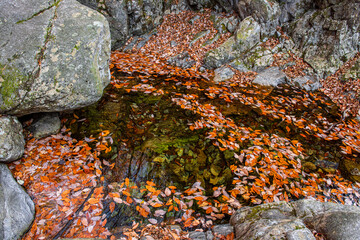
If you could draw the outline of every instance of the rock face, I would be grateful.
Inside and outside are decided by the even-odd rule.
[[[287,49],[290,50],[298,49],[300,55],[304,56],[305,61],[309,63],[320,77],[325,77],[334,72],[350,58],[360,51],[360,2],[356,0],[348,0],[344,1],[336,0],[329,1],[291,0],[238,0],[236,7],[240,20],[244,21],[250,17],[259,24],[262,39],[266,36],[272,36],[278,33],[276,31],[277,26],[283,26],[286,33],[291,36],[295,44],[293,48]],[[234,55],[238,55],[238,45],[234,39],[229,39],[229,42],[225,43],[217,49],[213,50],[214,53],[219,52],[225,54],[231,60]],[[225,59],[220,63],[225,64],[228,59]],[[268,58],[261,61],[269,61],[272,59]],[[223,51],[226,46],[228,51]],[[207,62],[207,65],[215,65]],[[216,68],[221,66],[216,65]]]
[[[238,12],[241,19],[251,16],[261,25],[262,33],[269,34],[271,35],[275,32],[276,28],[279,24],[281,13],[280,7],[279,3],[275,0],[239,0],[237,6]]]
[[[281,11],[280,22],[281,24],[289,22],[299,18],[307,11],[310,9],[314,9],[315,7],[315,1],[311,0],[279,0],[280,5],[281,7]]]
[[[136,0],[132,1],[124,0],[77,0],[81,3],[91,8],[100,12],[106,17],[109,22],[111,32],[112,48],[116,49],[124,45],[127,40],[132,36],[139,36],[151,31],[155,27],[159,24],[166,8],[168,8],[172,1],[156,0]]]
[[[293,39],[298,49],[303,53],[305,61],[309,63],[317,72],[320,76],[324,77],[334,72],[346,61],[360,51],[360,2],[356,0],[338,1],[315,1],[316,5],[314,9],[309,9],[306,11],[296,8],[301,12],[305,12],[302,16],[290,23],[285,25],[285,29]]]
[[[77,0],[81,3],[103,14],[109,22],[111,31],[112,47],[114,49],[121,48],[130,37],[134,37],[146,34],[159,25],[162,21],[163,16],[171,12],[175,12],[185,10],[200,10],[206,8],[210,8],[218,12],[231,12],[236,9],[234,1],[222,0],[212,1],[214,0],[148,0],[134,0],[130,1],[126,0]]]
[[[28,229],[34,218],[35,213],[35,209],[34,204],[31,199],[26,193],[23,189],[15,180],[12,176],[10,171],[5,164],[0,164],[0,232],[0,239],[5,240],[10,240],[19,239],[24,232]]]
[[[103,89],[110,81],[108,62],[110,51],[110,35],[107,21],[102,15],[80,4],[74,0],[61,0],[57,1],[43,0],[16,1],[0,0],[0,31],[2,35],[0,42],[0,112],[15,115],[22,115],[39,112],[61,111],[83,107],[97,101],[102,95]]]
[[[237,30],[234,35],[217,48],[208,52],[204,59],[204,65],[208,68],[217,68],[228,62],[237,58],[241,56],[241,54],[247,51],[256,45],[260,40],[260,26],[252,17],[248,17],[241,22]]]
[[[8,116],[2,116],[0,119],[0,162],[8,162],[13,161],[19,158],[23,155],[24,151],[25,142],[24,137],[22,131],[22,126],[16,117]]]
[[[255,207],[245,207],[241,209],[235,214],[231,218],[230,222],[235,228],[236,239],[240,240],[243,239],[260,239],[264,240],[277,239],[289,239],[296,240],[307,239],[315,240],[310,228],[324,235],[325,239],[336,240],[334,239],[351,240],[360,239],[360,234],[357,229],[360,227],[360,209],[359,207],[330,203],[326,203],[310,200],[301,200],[288,203],[284,202],[280,202],[260,205]]]

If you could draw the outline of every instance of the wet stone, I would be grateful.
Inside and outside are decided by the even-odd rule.
[[[272,209],[268,210],[262,213],[261,216],[263,218],[278,220],[282,219],[286,219],[287,217],[277,209]]]
[[[205,232],[200,232],[194,231],[189,233],[189,238],[193,240],[207,240],[207,237]]]
[[[307,91],[314,91],[318,90],[321,86],[321,85],[318,79],[314,76],[301,76],[291,80],[291,83],[295,85],[295,86],[306,90]]]
[[[254,80],[253,83],[261,85],[266,86],[276,87],[281,84],[285,84],[286,82],[287,77],[286,76],[278,67],[271,67],[259,73]]]
[[[16,160],[22,156],[24,152],[25,141],[24,139],[22,127],[20,123],[16,117],[10,116],[2,116],[0,119],[0,162],[8,162]]]
[[[170,58],[168,61],[169,64],[186,69],[187,68],[191,68],[195,63],[195,62],[191,57],[188,52],[184,52],[182,53]]]
[[[58,133],[61,127],[61,122],[58,113],[44,113],[37,116],[39,117],[31,124],[29,130],[34,134],[32,135],[36,138],[40,138],[49,136]]]
[[[221,239],[225,237],[225,238],[229,235],[233,233],[234,233],[234,227],[229,224],[223,224],[219,225],[215,225],[212,230],[214,235],[216,238],[217,239]]]
[[[225,81],[231,79],[234,75],[235,74],[230,68],[226,67],[221,67],[215,70],[214,82],[220,82]]]
[[[314,240],[316,239],[310,230],[306,228],[302,229],[295,230],[287,233],[286,232],[286,236],[287,240]]]

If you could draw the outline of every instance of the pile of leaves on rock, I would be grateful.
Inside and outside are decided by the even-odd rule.
[[[190,41],[195,34],[205,29],[215,31],[208,20],[209,13],[184,12],[177,15],[169,14],[154,36],[141,48],[124,52],[116,51],[112,53],[111,64],[112,80],[103,99],[95,106],[77,111],[63,118],[64,126],[60,134],[37,140],[28,135],[26,150],[23,159],[9,165],[15,177],[26,189],[36,204],[36,220],[23,239],[44,239],[64,237],[95,237],[115,239],[123,236],[132,240],[149,234],[158,239],[187,239],[185,232],[167,229],[166,224],[179,224],[185,230],[195,229],[204,230],[225,219],[241,207],[276,201],[288,201],[305,198],[359,205],[358,183],[342,178],[339,169],[346,173],[346,162],[357,163],[360,151],[360,141],[359,122],[351,118],[351,102],[344,103],[341,90],[335,88],[343,84],[337,79],[342,70],[328,79],[322,92],[313,93],[285,85],[271,89],[250,84],[256,76],[255,72],[237,72],[233,78],[225,82],[215,83],[211,80],[213,72],[198,70],[205,52],[221,44],[228,36],[224,35],[210,46],[203,47],[202,43],[210,39],[212,34],[205,36],[195,45]],[[197,61],[192,68],[184,69],[168,65],[167,59],[184,51],[189,48],[189,54]],[[294,54],[289,54],[297,63],[284,71],[291,79],[302,74],[302,70],[310,67]],[[195,13],[199,15],[198,24],[186,26]],[[120,221],[121,215],[132,212],[131,222]],[[104,118],[99,116],[105,107],[112,114]],[[151,172],[148,165],[159,168],[157,173]],[[171,46],[170,41],[177,41],[177,47]],[[144,171],[138,166],[148,164]],[[277,46],[275,41],[267,47]]]

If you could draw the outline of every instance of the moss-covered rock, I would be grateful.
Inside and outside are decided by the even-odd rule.
[[[19,97],[20,93],[20,87],[28,78],[28,76],[22,74],[20,70],[14,68],[7,65],[0,64],[0,112],[5,112],[10,110],[20,104],[21,100]]]
[[[234,35],[217,48],[208,52],[204,59],[204,65],[208,68],[217,68],[226,63],[240,57],[244,53],[249,50],[257,44],[260,40],[260,25],[251,17],[246,17],[240,24]]]
[[[4,3],[0,10],[0,31],[4,34],[0,41],[0,74],[1,78],[0,85],[0,112],[16,115],[23,115],[38,112],[49,112],[69,110],[89,105],[97,101],[102,95],[104,87],[109,83],[110,78],[108,62],[110,55],[110,34],[107,21],[103,16],[73,0],[45,1],[29,1],[18,3],[15,8],[12,3]]]

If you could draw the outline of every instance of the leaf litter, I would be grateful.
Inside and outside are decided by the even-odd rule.
[[[133,206],[145,220],[141,225],[135,222],[121,233],[129,239],[137,239],[141,236],[151,235],[159,239],[187,239],[186,234],[171,230],[161,222],[168,213],[176,212],[178,217],[171,222],[181,224],[184,229],[209,229],[217,220],[225,218],[243,206],[260,204],[265,202],[288,201],[304,198],[310,198],[347,204],[359,205],[358,183],[344,179],[338,170],[330,173],[322,171],[306,172],[301,162],[310,157],[306,149],[314,138],[320,144],[335,144],[342,157],[354,161],[359,160],[359,122],[348,116],[358,111],[358,103],[342,96],[348,91],[349,83],[339,82],[339,75],[358,58],[359,54],[335,74],[322,82],[324,87],[321,93],[311,93],[285,86],[269,92],[261,87],[250,85],[257,73],[250,72],[246,73],[238,72],[228,81],[216,84],[210,80],[214,76],[212,71],[199,72],[198,68],[206,51],[216,47],[230,36],[224,35],[216,44],[204,48],[202,44],[216,34],[209,21],[199,21],[205,24],[186,25],[197,13],[185,12],[178,15],[170,14],[158,29],[158,33],[141,49],[128,52],[114,51],[111,58],[112,87],[128,94],[141,93],[158,96],[167,95],[180,111],[189,111],[197,116],[196,121],[188,122],[189,129],[194,132],[204,130],[208,139],[222,151],[233,151],[234,164],[230,166],[233,177],[231,188],[223,185],[213,187],[211,195],[207,195],[200,182],[195,182],[184,191],[172,186],[159,189],[151,178],[141,187],[127,178],[120,182],[113,182],[107,186],[109,193],[105,195],[103,171],[112,169],[115,163],[99,158],[101,152],[110,152],[112,143],[111,132],[107,130],[102,131],[97,139],[88,137],[81,140],[72,139],[70,130],[63,128],[60,134],[38,140],[28,137],[24,158],[9,165],[15,178],[22,183],[36,204],[36,220],[23,239],[46,239],[54,237],[71,221],[71,225],[64,230],[63,237],[95,237],[117,239],[106,227],[106,219],[104,213],[104,201],[109,201],[108,210],[113,213],[122,204]],[[167,58],[181,53],[186,48],[197,62],[191,69],[184,69],[168,65]],[[252,110],[260,118],[255,125],[226,113],[228,107],[236,104]],[[308,66],[298,57],[290,55],[297,63],[298,68],[294,67],[284,72],[291,78],[301,75]],[[210,29],[210,34],[196,45],[189,48],[191,36],[206,29]],[[268,132],[262,119],[274,122],[274,130]],[[209,11],[199,15],[203,20],[209,18]],[[264,44],[272,48],[278,42],[270,41]],[[174,39],[179,43],[175,49],[169,44]],[[358,79],[350,82],[357,90]],[[324,153],[324,159],[331,160],[331,156]],[[80,120],[74,115],[73,123]],[[329,98],[337,104],[337,109]]]

